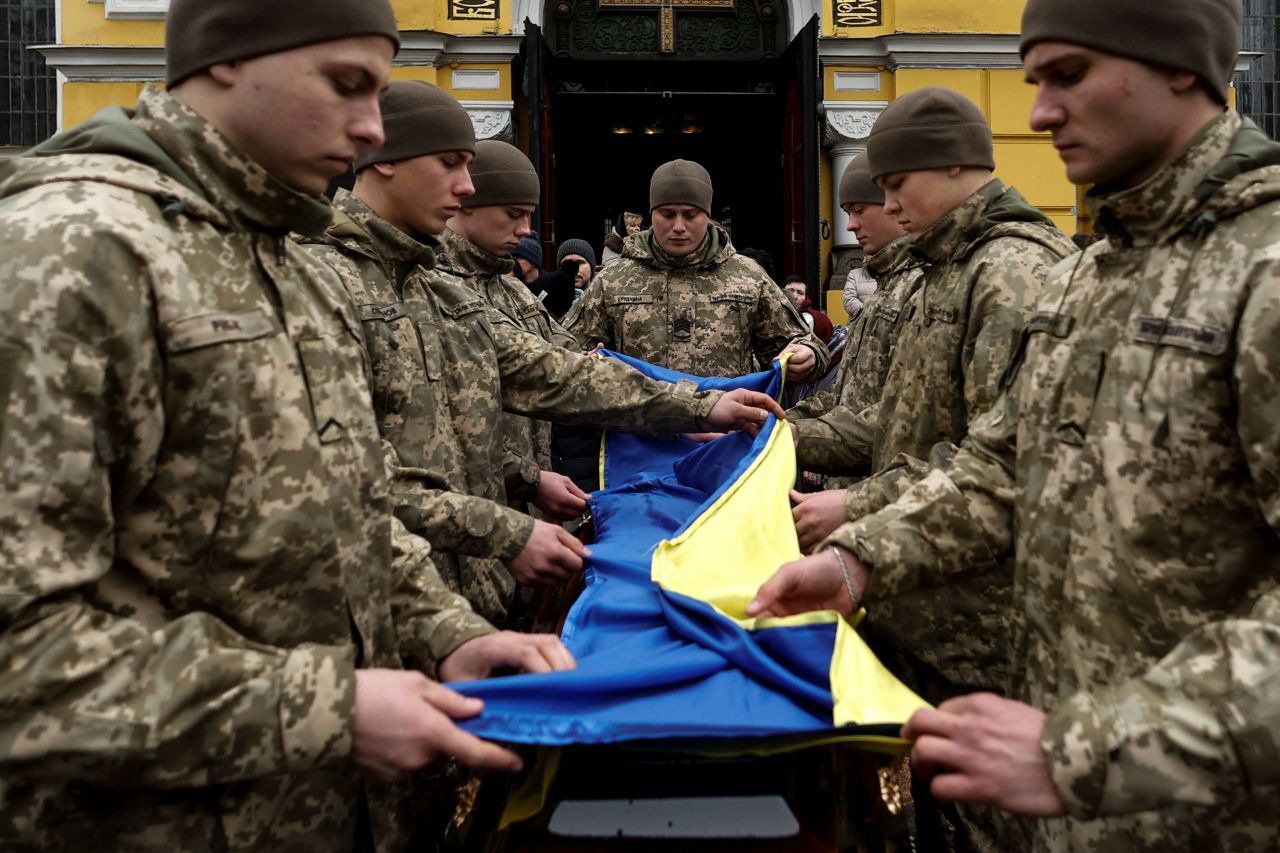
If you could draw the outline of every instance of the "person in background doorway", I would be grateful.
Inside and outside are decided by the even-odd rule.
[[[829,344],[834,333],[834,327],[829,317],[824,313],[814,308],[807,294],[807,288],[803,277],[793,275],[786,278],[783,283],[782,288],[809,328],[825,344]]]
[[[605,266],[621,257],[626,238],[638,233],[643,229],[643,217],[639,214],[628,212],[620,214],[604,243],[601,259],[601,266]]]

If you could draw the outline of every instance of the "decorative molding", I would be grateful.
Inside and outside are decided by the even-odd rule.
[[[826,118],[828,144],[866,140],[881,112],[888,106],[888,102],[877,101],[858,102],[856,106],[846,102],[834,102],[828,101],[823,104]]]
[[[168,11],[169,0],[105,0],[105,14],[107,19],[112,20],[120,19],[129,20],[154,20],[163,19]]]
[[[67,81],[148,81],[164,79],[164,48],[159,46],[133,46],[47,44],[32,47],[44,56],[49,67],[64,74]],[[454,63],[475,62],[509,62],[518,55],[523,38],[515,36],[448,36],[438,33],[416,32],[402,34],[402,47],[394,62],[398,66],[444,67]]]
[[[899,69],[949,69],[954,68],[1019,69],[1023,67],[1018,45],[1020,36],[1016,34],[996,34],[896,33],[869,39],[830,37],[820,38],[818,51],[820,60],[828,64],[878,65],[893,71]],[[1243,51],[1237,57],[1235,72],[1247,71],[1259,53]]]
[[[124,81],[137,82],[163,80],[165,75],[164,51],[162,47],[62,45],[38,45],[31,48],[38,51],[45,57],[47,65],[64,76],[67,82]]]
[[[487,110],[467,109],[468,114],[472,122],[477,140],[490,139],[497,137],[510,127],[512,118],[510,110]]]
[[[495,91],[501,89],[501,72],[496,69],[475,69],[457,68],[452,70],[451,77],[451,89],[458,90]]]

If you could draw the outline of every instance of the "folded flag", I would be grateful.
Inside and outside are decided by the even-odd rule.
[[[784,618],[750,619],[744,610],[760,585],[784,563],[800,558],[788,495],[796,474],[791,431],[771,417],[756,438],[737,432],[707,443],[607,433],[602,466],[605,488],[591,499],[597,535],[586,569],[585,589],[567,616],[562,638],[579,663],[575,670],[541,675],[524,675],[451,685],[461,692],[485,700],[484,713],[461,724],[471,732],[493,740],[549,745],[592,744],[659,739],[781,738],[787,743],[892,738],[906,718],[926,704],[884,668],[844,618],[829,610]],[[781,368],[732,379],[691,377],[605,351],[655,379],[695,382],[701,390],[747,387],[779,395],[782,383]]]

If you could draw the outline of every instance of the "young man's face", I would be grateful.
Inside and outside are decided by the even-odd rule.
[[[578,265],[578,270],[575,276],[575,287],[580,289],[585,287],[591,277],[591,267],[586,258],[581,255],[574,253],[567,253],[562,260],[567,261],[575,261]]]
[[[461,209],[450,224],[458,223],[454,230],[485,251],[500,257],[507,257],[523,238],[532,234],[530,219],[536,208],[532,205],[493,205]]]
[[[443,232],[447,223],[460,209],[460,200],[475,193],[467,168],[473,156],[463,150],[430,154],[399,161],[392,166],[393,172],[388,187],[394,206],[401,214],[398,224],[406,226],[408,231],[434,236]]]
[[[1030,120],[1032,130],[1050,132],[1069,179],[1075,184],[1118,184],[1130,187],[1142,182],[1176,153],[1177,144],[1173,142],[1179,105],[1170,85],[1174,72],[1069,43],[1045,42],[1034,44],[1023,59],[1028,83],[1036,87],[1036,97]]]
[[[804,282],[792,282],[784,285],[784,290],[790,299],[793,305],[799,310],[807,297],[806,288]]]
[[[890,217],[909,234],[919,234],[926,230],[966,199],[972,194],[956,178],[960,171],[955,167],[891,173],[876,180],[885,192],[886,201],[883,210],[884,215]]]
[[[885,214],[885,205],[856,202],[842,207],[848,218],[848,230],[854,234],[865,254],[870,257],[903,235],[904,230],[895,217]]]
[[[709,224],[709,217],[706,211],[691,205],[665,205],[652,210],[652,229],[656,240],[661,248],[673,258],[683,257],[691,253],[700,245],[706,234]]]
[[[371,35],[329,41],[220,66],[219,71],[234,85],[220,129],[246,154],[278,180],[296,190],[315,195],[322,194],[330,180],[348,169],[362,149],[380,146],[384,139],[378,98],[388,81],[395,46],[386,38]]]

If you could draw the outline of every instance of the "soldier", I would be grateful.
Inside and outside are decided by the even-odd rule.
[[[318,234],[330,219],[321,191],[364,147],[382,142],[377,101],[399,39],[394,14],[386,0],[282,0],[277,2],[173,0],[167,16],[167,90],[147,88],[133,113],[113,108],[0,169],[0,281],[0,648],[0,848],[190,850],[269,848],[333,850],[400,845],[407,824],[402,784],[361,785],[360,774],[390,783],[442,754],[479,767],[516,769],[516,756],[462,733],[450,720],[480,709],[425,677],[475,678],[496,667],[544,671],[573,665],[556,638],[498,634],[440,583],[423,542],[392,519],[356,320],[334,275],[284,238],[290,228]]]
[[[565,319],[565,326],[584,347],[604,346],[662,366],[700,376],[736,376],[763,369],[784,351],[792,353],[787,374],[789,382],[821,377],[829,364],[829,352],[807,327],[787,298],[756,263],[738,255],[724,229],[708,217],[712,204],[711,177],[699,163],[676,159],[657,168],[650,181],[651,228],[626,238],[622,259],[602,269]]]
[[[834,387],[804,400],[788,411],[788,419],[794,421],[821,416],[839,405],[856,412],[877,402],[886,378],[898,336],[911,314],[909,303],[923,280],[920,262],[909,253],[910,240],[896,218],[884,212],[884,191],[871,180],[865,154],[857,157],[845,168],[839,188],[840,205],[849,217],[849,230],[855,234],[866,256],[866,267],[879,281],[879,288],[869,299],[850,331]],[[849,477],[832,477],[827,480],[827,488],[844,488],[851,484]],[[792,499],[805,500],[798,492]]]
[[[308,249],[336,269],[360,314],[373,373],[373,397],[390,469],[395,513],[409,529],[432,542],[444,579],[490,621],[501,625],[507,619],[515,584],[549,586],[581,568],[585,549],[563,529],[506,507],[501,476],[504,444],[500,425],[504,408],[572,420],[597,419],[620,427],[682,428],[704,412],[702,398],[674,392],[673,386],[652,382],[617,362],[592,359],[553,346],[517,327],[459,279],[435,268],[437,236],[472,188],[467,166],[477,143],[467,112],[452,96],[425,82],[396,82],[382,96],[386,141],[359,158],[354,193],[340,191],[334,200],[335,220],[323,237],[308,240]]]
[[[1239,0],[1177,0],[1155,5],[1137,0],[1030,0],[1024,12],[1021,47],[1028,80],[1037,88],[1030,126],[1051,133],[1073,183],[1094,185],[1086,197],[1102,240],[1052,270],[1002,395],[960,448],[937,447],[933,467],[895,503],[838,531],[827,542],[850,549],[793,563],[763,587],[750,612],[778,613],[830,606],[849,612],[849,591],[866,604],[988,564],[1013,548],[1017,563],[1014,603],[1027,617],[1012,660],[1017,668],[1013,698],[969,695],[913,716],[903,734],[917,739],[914,762],[925,773],[941,770],[931,787],[940,798],[985,802],[1035,818],[1033,850],[1273,850],[1280,846],[1277,711],[1280,706],[1280,382],[1280,267],[1280,147],[1226,106],[1243,15]]]
[[[507,143],[495,140],[478,141],[470,170],[475,192],[463,198],[439,241],[443,252],[439,268],[462,280],[517,326],[556,346],[576,349],[576,341],[551,317],[545,305],[515,276],[511,250],[532,233],[529,220],[539,201],[540,183],[531,161],[520,150]],[[551,518],[565,520],[576,517],[586,510],[587,495],[568,477],[551,471],[551,426],[548,422],[506,413],[502,427],[507,446],[503,477],[510,505],[525,512],[531,504]]]

